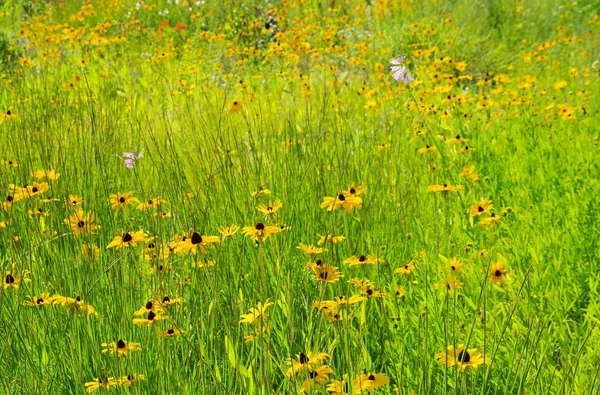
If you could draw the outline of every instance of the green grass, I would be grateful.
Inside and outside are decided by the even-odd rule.
[[[138,373],[148,378],[129,387],[114,386],[112,393],[203,394],[298,394],[308,372],[287,377],[287,359],[311,352],[328,352],[329,380],[355,379],[362,374],[384,373],[391,381],[373,393],[462,394],[598,394],[600,386],[600,274],[600,166],[598,144],[598,6],[595,2],[431,1],[338,1],[212,2],[145,2],[93,0],[87,8],[83,2],[6,2],[0,6],[0,113],[0,139],[0,160],[18,161],[19,167],[0,167],[0,186],[10,195],[9,186],[49,182],[49,191],[0,208],[0,268],[7,273],[31,272],[18,288],[0,289],[0,394],[84,394],[87,381]],[[167,249],[174,236],[190,233],[219,236],[219,227],[255,225],[258,221],[287,228],[258,244],[241,233],[205,247],[207,254],[171,254],[163,260],[145,260],[145,243],[117,250],[106,248],[116,235],[143,229],[157,246]],[[319,257],[345,275],[333,285],[318,281],[305,264],[313,260],[296,247],[328,234],[346,236]],[[437,363],[435,355],[461,343],[478,350],[494,363],[465,371]],[[21,302],[44,292],[82,299],[94,307],[100,317],[75,314],[57,304],[33,308]],[[171,218],[161,218],[152,210],[114,213],[108,197],[118,192],[130,192],[141,201],[163,197],[159,212],[171,212]],[[145,328],[133,325],[134,313],[149,300],[182,297],[182,304],[166,306],[166,320]],[[336,196],[353,183],[367,186],[360,209],[330,211],[320,208],[324,196]],[[350,319],[332,324],[312,303],[363,293],[366,300],[347,307]],[[64,221],[80,208],[95,215],[96,233],[77,237]],[[388,74],[389,60],[405,53],[415,82],[407,88]],[[140,342],[142,350],[123,358],[102,353],[102,342]],[[273,304],[260,324],[240,323],[242,315],[268,299]],[[284,204],[274,217],[266,219],[254,207],[279,198]],[[348,282],[352,278],[369,279],[385,297],[375,297]],[[380,264],[352,266],[342,262],[353,255],[378,256]],[[493,201],[492,211],[473,218],[470,207],[485,198]],[[459,193],[427,192],[428,185],[463,185]],[[493,285],[491,267],[504,262],[508,277]],[[144,153],[132,170],[124,167],[123,152]],[[32,172],[54,169],[61,173],[57,180],[36,180]],[[100,255],[93,260],[81,252],[84,243],[97,244]],[[493,211],[501,220],[488,229],[478,224]],[[408,276],[393,272],[413,260],[417,268]],[[158,335],[170,327],[182,329],[182,335],[167,339]],[[461,274],[449,274],[450,258],[462,261]],[[246,344],[244,337],[263,325],[264,333]],[[469,165],[480,175],[476,181],[460,173]],[[443,280],[455,278],[463,285],[448,291]],[[194,267],[201,258],[215,262],[213,267]],[[69,194],[83,198],[83,204],[71,207]],[[262,187],[272,190],[271,196],[251,196]],[[160,264],[174,269],[163,273],[149,273]],[[28,214],[39,208],[51,211],[47,217]],[[239,112],[229,111],[234,100],[242,104]],[[416,151],[426,146],[438,147],[424,155]],[[470,141],[451,145],[457,135]],[[310,393],[327,393],[325,384]]]

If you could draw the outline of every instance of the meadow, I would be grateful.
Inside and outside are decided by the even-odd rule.
[[[593,1],[535,0],[220,0],[68,0],[0,1],[0,187],[4,192],[0,209],[0,393],[5,394],[454,394],[600,394],[600,124],[599,59],[600,3]]]

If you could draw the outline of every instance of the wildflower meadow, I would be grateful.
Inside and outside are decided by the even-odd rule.
[[[0,0],[0,271],[0,394],[439,394],[600,394],[600,39],[600,2],[591,0]]]

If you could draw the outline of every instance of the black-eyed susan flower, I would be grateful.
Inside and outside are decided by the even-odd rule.
[[[31,216],[35,216],[46,217],[50,215],[51,214],[50,210],[45,210],[41,208],[36,208],[38,209],[32,209],[28,210],[28,214]]]
[[[454,136],[456,137],[451,138],[446,141],[449,144],[457,144],[464,143],[469,141],[469,139],[462,137],[459,135]]]
[[[239,113],[242,109],[242,104],[240,100],[239,99],[235,99],[231,101],[228,106],[228,113],[233,114]]]
[[[500,222],[500,216],[495,214],[496,213],[491,213],[489,217],[483,218],[479,220],[478,224],[479,226],[485,229],[489,229]]]
[[[301,243],[295,248],[299,249],[308,255],[311,256],[322,254],[323,252],[327,251],[327,249],[320,247],[316,247],[313,245],[308,245],[308,246],[302,243]]]
[[[456,192],[464,189],[462,185],[455,185],[455,186],[445,183],[447,184],[437,185],[431,185],[427,187],[427,192],[444,192],[442,193]]]
[[[164,337],[175,337],[181,335],[184,331],[180,329],[176,328],[170,328],[167,330],[159,333],[159,336]]]
[[[115,236],[111,242],[107,247],[107,249],[115,247],[117,250],[123,247],[129,247],[136,246],[137,243],[146,241],[147,234],[142,230],[137,231],[139,232],[124,232],[119,236]]]
[[[272,191],[263,187],[264,186],[260,186],[259,189],[251,194],[252,197],[256,197],[264,195],[271,195]]]
[[[395,291],[394,295],[399,298],[404,297],[406,294],[406,290],[401,286],[397,286],[395,290]]]
[[[348,196],[348,197],[343,194],[339,194],[339,195],[335,197],[325,196],[323,201],[320,206],[322,208],[328,211],[332,211],[342,207],[348,212],[351,213],[354,208],[360,209],[362,204],[362,198],[355,196]]]
[[[290,365],[286,372],[286,376],[289,377],[293,375],[299,375],[312,368],[315,368],[325,363],[325,361],[329,358],[329,354],[322,352],[309,352],[305,354],[302,352],[296,355],[296,358],[290,358],[285,361],[285,365]]]
[[[472,205],[470,210],[470,214],[473,216],[478,216],[482,214],[486,213],[492,209],[493,207],[492,201],[487,199],[484,199],[479,202]]]
[[[308,369],[308,377],[304,381],[300,389],[301,392],[305,392],[309,393],[316,390],[318,387],[323,385],[329,381],[329,376],[327,375],[334,373],[333,369],[328,366],[324,365],[313,369]]]
[[[12,288],[13,289],[18,290],[22,282],[30,282],[29,276],[30,272],[29,270],[26,270],[19,272],[16,270],[16,266],[14,263],[11,267],[11,269],[5,272],[4,280],[2,286],[4,290]]]
[[[508,272],[503,262],[497,261],[499,262],[497,262],[491,266],[490,273],[491,278],[493,285],[497,285],[501,284],[504,280],[504,279],[508,277]]]
[[[414,259],[413,261],[412,259],[411,261],[400,267],[396,269],[395,269],[393,273],[404,275],[410,275],[415,268],[416,268]]]
[[[218,229],[219,233],[221,233],[222,237],[225,238],[232,237],[238,232],[239,228],[239,227],[234,224],[233,224],[228,227],[222,227]]]
[[[365,193],[366,189],[367,189],[365,185],[361,185],[357,186],[353,183],[345,190],[341,192],[347,197],[351,197],[358,196],[364,193]]]
[[[240,323],[252,323],[263,318],[267,316],[267,308],[273,305],[268,298],[263,305],[262,301],[258,303],[256,308],[250,308],[249,313],[241,315]]]
[[[475,166],[473,165],[469,165],[471,166],[464,167],[460,173],[458,174],[462,177],[466,177],[469,178],[472,182],[476,181],[479,179],[479,175],[475,170]]]
[[[80,315],[92,315],[96,317],[100,317],[98,313],[93,306],[86,303],[78,296],[75,298],[67,297],[56,294],[52,296],[54,306],[55,305],[59,305],[69,311],[75,314]]]
[[[86,235],[93,234],[96,230],[100,228],[98,225],[94,224],[95,219],[95,215],[89,212],[85,213],[82,209],[78,209],[76,212],[67,219],[64,220],[65,223],[69,224],[75,236]]]
[[[256,209],[260,212],[266,216],[272,215],[276,214],[279,209],[283,206],[283,204],[280,200],[276,200],[272,202],[271,201],[266,205],[260,205],[256,206]]]
[[[128,387],[140,381],[142,381],[147,380],[146,376],[142,374],[138,374],[134,373],[135,374],[128,374],[130,375],[120,377],[117,381],[118,385],[124,386]]]
[[[147,201],[139,203],[136,209],[141,211],[151,209],[156,209],[162,204],[166,202],[165,200],[159,197],[155,197],[155,198],[147,200]]]
[[[176,254],[182,254],[189,253],[196,254],[198,248],[202,253],[206,253],[204,246],[215,243],[220,243],[221,239],[217,236],[211,236],[201,235],[197,232],[192,232],[181,238],[173,240],[169,246],[173,249]]]
[[[344,263],[350,265],[348,266],[369,265],[380,263],[384,262],[383,261],[383,259],[379,257],[375,256],[367,256],[363,255],[357,256],[352,256],[344,260]]]
[[[242,227],[242,232],[246,237],[250,237],[253,240],[259,242],[264,241],[272,234],[278,233],[280,230],[280,228],[276,226],[266,225],[260,222],[253,226]]]
[[[106,354],[107,353],[112,354],[116,353],[118,357],[125,356],[131,351],[142,351],[140,344],[141,343],[129,342],[120,339],[116,342],[106,343],[102,343],[101,346],[103,347],[102,354]]]
[[[25,306],[38,307],[45,306],[51,304],[53,300],[49,293],[43,293],[39,295],[41,296],[27,296],[28,300],[22,300],[21,305]]]
[[[122,193],[111,194],[110,197],[111,208],[118,214],[121,209],[128,210],[130,205],[134,204],[139,202],[139,200],[131,196],[132,192],[128,192]]]
[[[165,295],[162,299],[160,303],[164,306],[174,305],[176,304],[180,304],[183,302],[183,298],[181,297],[176,297],[172,298],[167,295]]]
[[[25,193],[30,197],[36,196],[44,193],[48,191],[49,187],[48,183],[45,182],[41,183],[33,182],[32,185],[26,187],[26,190],[22,192]]]
[[[173,271],[174,270],[174,266],[172,264],[168,263],[164,263],[156,262],[150,267],[148,272],[151,274],[162,274]]]
[[[367,373],[369,374],[364,374],[360,376],[355,380],[361,383],[360,387],[368,389],[370,391],[377,389],[389,383],[389,378],[385,374],[381,373]]]
[[[134,318],[133,320],[133,324],[137,326],[146,326],[151,327],[154,323],[159,322],[165,319],[166,318],[159,313],[156,313],[152,311],[150,311],[145,318]]]
[[[462,262],[457,258],[452,258],[450,259],[449,259],[446,266],[446,270],[449,274],[454,275],[458,275],[461,273],[462,269]]]
[[[89,393],[97,391],[102,389],[108,391],[115,387],[119,384],[117,380],[113,377],[100,376],[101,377],[90,382],[85,382],[85,391]]]
[[[432,152],[437,151],[437,147],[436,146],[432,146],[426,145],[427,146],[418,149],[417,152],[420,154],[425,154],[429,152]]]
[[[327,234],[329,235],[318,235],[319,239],[317,243],[317,245],[321,246],[322,244],[326,242],[334,244],[344,241],[346,239],[345,236],[337,236],[331,235]]]
[[[161,219],[170,218],[172,217],[172,213],[169,211],[164,211],[160,212],[160,211],[155,214]]]
[[[68,202],[69,205],[73,206],[77,206],[82,204],[84,199],[76,195],[69,195]]]
[[[444,292],[454,292],[459,289],[464,285],[461,281],[454,277],[450,277],[445,279],[441,282],[440,287],[443,291]]]
[[[325,264],[320,266],[314,265],[311,269],[313,273],[313,277],[318,281],[329,283],[334,283],[340,280],[344,276],[339,271],[337,267]]]
[[[18,167],[19,165],[18,161],[14,160],[5,160],[4,163],[5,168],[11,168]]]
[[[437,353],[435,357],[437,363],[441,365],[446,365],[447,367],[451,367],[457,365],[461,371],[465,371],[469,366],[473,368],[477,371],[479,367],[484,364],[491,365],[491,359],[484,354],[479,353],[476,348],[466,350],[463,344],[459,344],[456,348],[452,345],[448,346],[446,352]]]
[[[151,312],[158,313],[164,312],[164,310],[161,304],[155,301],[151,300],[148,301],[148,302],[135,312],[134,311],[134,316],[139,317],[144,316]]]

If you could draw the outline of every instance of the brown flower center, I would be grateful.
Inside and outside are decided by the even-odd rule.
[[[462,350],[458,355],[458,360],[463,363],[467,363],[470,362],[470,356],[467,350]]]
[[[309,362],[309,358],[303,353],[301,352],[299,355],[299,361],[301,364],[305,364]]]
[[[201,235],[196,232],[194,232],[191,237],[191,241],[192,245],[196,245],[201,243],[202,242],[202,238]]]
[[[85,227],[85,222],[81,220],[77,223],[77,225],[80,229],[81,228]]]
[[[118,349],[122,349],[126,347],[126,345],[124,341],[120,339],[119,339],[117,343],[117,347]]]
[[[11,284],[15,283],[15,279],[11,274],[7,274],[9,275],[6,275],[5,282],[7,284]]]
[[[265,225],[261,223],[257,223],[255,226],[255,228],[256,230],[261,231],[265,229]]]
[[[122,241],[126,243],[127,242],[129,242],[133,240],[133,237],[128,233],[124,233],[122,236]]]

